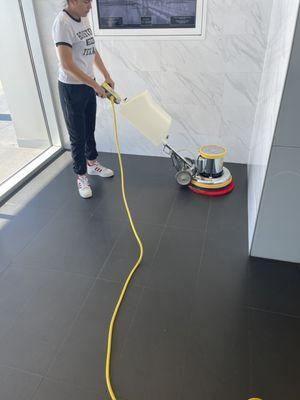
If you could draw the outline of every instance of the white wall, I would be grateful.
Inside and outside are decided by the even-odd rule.
[[[271,17],[267,48],[259,95],[250,151],[249,155],[248,178],[248,207],[249,229],[249,249],[251,246],[264,183],[276,124],[289,61],[299,4],[299,0],[274,0],[273,8]]]
[[[201,144],[214,143],[221,143],[227,146],[229,151],[227,161],[247,163],[248,159],[252,131],[267,41],[269,23],[273,0],[208,0],[206,39],[179,40],[126,40],[113,38],[107,39],[97,39],[97,45],[121,95],[129,97],[147,88],[173,118],[170,142],[178,149],[186,148],[196,153]],[[51,82],[65,145],[68,146],[68,138],[59,105],[57,92],[56,73],[57,69],[55,51],[51,39],[51,26],[56,14],[63,6],[63,0],[34,0],[35,8],[49,76]],[[121,144],[123,153],[162,155],[161,148],[156,148],[122,120],[120,120]],[[108,151],[115,151],[113,139],[110,105],[108,101],[99,101],[96,136],[99,150]]]

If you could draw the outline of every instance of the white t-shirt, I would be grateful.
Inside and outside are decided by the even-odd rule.
[[[52,36],[56,46],[62,45],[66,45],[72,48],[73,61],[81,70],[94,79],[93,65],[95,54],[95,42],[91,28],[87,17],[83,17],[79,20],[77,20],[67,13],[67,11],[63,10],[57,15],[52,28]],[[71,84],[83,84],[72,75],[63,69],[59,60],[59,71],[58,78],[60,82]]]

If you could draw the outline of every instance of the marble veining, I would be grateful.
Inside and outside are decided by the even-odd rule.
[[[191,151],[200,144],[223,140],[230,146],[228,160],[239,162],[248,162],[251,132],[258,95],[260,79],[264,63],[269,23],[273,0],[208,0],[206,39],[164,40],[122,39],[114,37],[96,38],[96,44],[107,67],[116,83],[116,87],[122,96],[131,97],[147,88],[154,97],[170,114],[173,118],[172,130],[173,140],[178,140],[178,147],[183,140]],[[57,69],[55,53],[51,40],[51,28],[55,15],[63,6],[63,0],[34,0],[35,9],[54,100],[65,146],[69,146],[69,141],[59,103],[56,80]],[[100,99],[97,117],[96,139],[100,150],[109,152],[113,147],[113,134],[109,111]],[[121,129],[124,129],[123,146],[133,154],[157,155],[157,150],[129,126],[122,122]],[[101,75],[96,73],[97,80],[102,81]]]

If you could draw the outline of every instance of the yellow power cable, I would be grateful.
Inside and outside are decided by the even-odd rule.
[[[121,184],[123,201],[125,206],[128,217],[132,230],[137,241],[140,249],[139,257],[127,278],[120,295],[112,316],[109,327],[107,347],[106,364],[106,382],[109,393],[112,400],[117,400],[116,396],[112,387],[110,375],[112,342],[114,325],[119,310],[129,284],[132,277],[139,266],[142,260],[144,252],[142,242],[136,230],[127,201],[126,197],[124,179],[124,174],[121,154],[118,136],[117,120],[116,115],[113,97],[110,97],[110,99],[112,106],[114,121],[114,129],[115,141],[117,149],[119,165],[121,177]]]
[[[121,177],[121,184],[123,201],[125,206],[128,217],[132,230],[137,241],[140,249],[139,257],[127,278],[120,295],[112,316],[109,327],[107,346],[106,367],[106,382],[109,393],[112,400],[117,400],[116,396],[112,387],[110,375],[112,343],[113,335],[113,331],[116,318],[130,282],[135,272],[139,266],[142,260],[144,252],[143,245],[141,240],[136,230],[126,198],[123,167],[121,154],[118,135],[117,121],[113,97],[111,95],[110,100],[112,105],[114,124],[114,132],[115,140],[118,156],[119,165]],[[256,398],[248,400],[260,400],[262,399]]]

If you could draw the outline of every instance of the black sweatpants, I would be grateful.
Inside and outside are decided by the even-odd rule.
[[[75,173],[80,175],[85,174],[87,169],[86,160],[93,160],[97,158],[97,154],[94,130],[95,132],[96,112],[96,95],[94,90],[89,86],[82,84],[67,84],[59,81],[58,85],[59,89],[60,100],[65,120],[70,138],[71,147],[73,162],[73,169]]]

